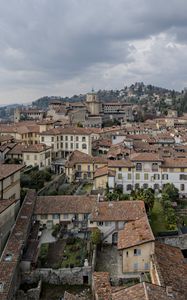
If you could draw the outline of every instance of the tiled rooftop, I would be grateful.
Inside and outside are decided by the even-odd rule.
[[[126,222],[124,229],[119,231],[118,236],[118,249],[123,249],[131,247],[145,243],[149,242],[154,241],[154,236],[151,229],[147,216],[146,215],[141,218],[127,223]]]

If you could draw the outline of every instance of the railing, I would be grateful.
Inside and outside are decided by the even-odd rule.
[[[103,240],[108,237],[112,232],[113,234],[113,232],[116,228],[116,227],[114,224],[113,226],[108,229],[110,230],[107,230],[107,231],[103,233],[103,237],[102,238]]]

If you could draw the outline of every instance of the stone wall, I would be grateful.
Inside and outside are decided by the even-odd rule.
[[[72,285],[80,285],[84,284],[84,279],[85,281],[87,276],[88,284],[91,284],[91,278],[92,270],[90,266],[87,267],[83,267],[79,268],[79,267],[74,268],[70,268],[56,269],[58,270],[52,269],[37,269],[29,273],[30,274],[26,273],[24,274],[24,278],[27,283],[32,283],[36,282],[40,280],[47,283],[57,285],[65,284]]]
[[[173,236],[159,237],[158,239],[159,241],[170,245],[175,247],[179,247],[182,251],[183,250],[187,249],[187,234],[182,234],[177,236]]]
[[[42,282],[40,281],[39,280],[38,286],[35,288],[30,289],[26,292],[25,292],[22,290],[18,290],[16,300],[39,300],[40,298],[41,290],[42,286]]]

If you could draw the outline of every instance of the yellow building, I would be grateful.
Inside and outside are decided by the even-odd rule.
[[[126,223],[123,230],[119,231],[118,236],[118,250],[122,251],[123,262],[122,269],[123,273],[134,273],[149,272],[150,270],[151,255],[155,254],[154,253],[154,241],[155,239],[150,226],[146,215],[145,215],[139,219]]]
[[[72,182],[76,180],[93,180],[94,176],[94,172],[95,172],[97,168],[105,166],[107,164],[107,160],[106,157],[94,157],[90,155],[83,153],[79,151],[75,150],[69,157],[65,165],[65,171],[66,175],[69,180],[69,182]]]
[[[115,171],[109,169],[108,166],[105,166],[101,167],[97,169],[96,170],[94,174],[94,188],[95,190],[102,189],[106,189],[108,182],[108,176],[113,177],[115,177]]]
[[[27,166],[32,165],[33,167],[36,166],[38,166],[40,170],[41,169],[48,167],[50,167],[51,163],[52,149],[52,147],[47,146],[44,144],[38,144],[34,145],[30,145],[22,150],[23,156],[23,161]]]

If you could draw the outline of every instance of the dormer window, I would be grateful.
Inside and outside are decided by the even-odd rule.
[[[136,166],[136,171],[142,171],[142,163],[137,163]]]
[[[7,263],[8,262],[12,261],[13,257],[14,256],[10,253],[7,253],[4,259]]]
[[[153,171],[157,172],[158,170],[158,163],[152,163],[152,171]]]

